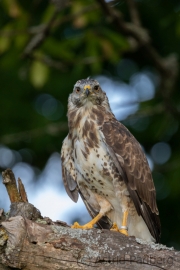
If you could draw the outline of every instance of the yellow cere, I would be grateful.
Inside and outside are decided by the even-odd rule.
[[[84,88],[84,90],[89,89],[90,91],[91,87],[90,85],[85,85]]]

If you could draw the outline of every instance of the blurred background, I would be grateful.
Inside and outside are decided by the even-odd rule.
[[[146,154],[152,171],[157,193],[157,200],[162,226],[162,243],[180,250],[180,235],[179,231],[180,217],[180,130],[179,126],[180,120],[179,66],[180,44],[180,4],[178,0],[165,1],[161,0],[122,0],[118,1],[90,0],[85,1],[39,0],[26,1],[20,0],[1,0],[0,5],[0,136],[0,171],[11,167],[16,177],[20,177],[25,185],[29,201],[39,209],[43,216],[47,216],[54,220],[63,220],[70,224],[76,220],[82,223],[87,222],[90,218],[81,200],[76,204],[69,198],[64,189],[61,176],[60,151],[63,140],[68,133],[67,118],[67,100],[77,80],[90,76],[97,79],[108,96],[112,110],[116,116],[133,134],[141,144]],[[0,207],[8,211],[10,203],[0,175]]]

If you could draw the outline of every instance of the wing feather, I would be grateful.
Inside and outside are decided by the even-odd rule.
[[[140,145],[134,137],[127,129],[124,125],[119,122],[114,118],[109,121],[103,123],[100,129],[102,131],[101,135],[114,162],[119,172],[123,178],[127,186],[128,190],[136,208],[138,215],[142,216],[150,231],[153,237],[159,242],[160,234],[160,223],[159,214],[156,202],[156,193],[151,173],[145,154],[144,154]]]
[[[70,141],[67,136],[63,142],[61,153],[62,174],[63,178],[64,186],[67,193],[71,199],[75,202],[79,201],[78,200],[78,190],[76,180],[76,172],[74,167],[74,163],[72,159],[72,149]]]

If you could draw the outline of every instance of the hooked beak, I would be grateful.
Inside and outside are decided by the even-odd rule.
[[[87,87],[85,91],[87,98],[90,93],[89,89]]]
[[[90,93],[91,86],[89,85],[85,85],[84,88],[86,96],[88,97]]]

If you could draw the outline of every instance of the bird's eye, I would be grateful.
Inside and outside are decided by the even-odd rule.
[[[95,89],[96,91],[99,90],[99,85],[95,85],[94,87],[94,91]]]
[[[80,93],[80,87],[76,87],[76,93]]]

